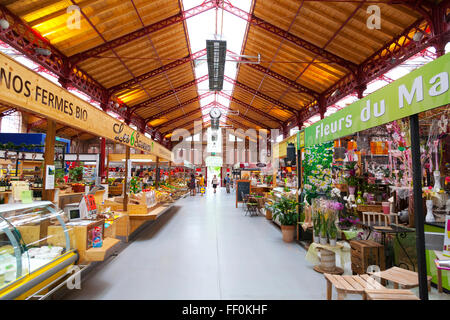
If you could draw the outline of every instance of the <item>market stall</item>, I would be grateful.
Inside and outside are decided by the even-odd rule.
[[[351,268],[354,273],[366,273],[368,265],[375,264],[389,275],[395,274],[396,266],[416,272],[416,278],[411,280],[410,287],[419,285],[421,299],[426,298],[428,278],[434,273],[435,266],[431,261],[435,256],[429,252],[428,267],[426,261],[424,229],[426,224],[440,222],[442,228],[446,212],[445,205],[448,198],[448,189],[442,187],[450,172],[446,162],[448,158],[448,124],[450,96],[448,90],[448,73],[441,70],[448,70],[450,65],[450,55],[447,54],[305,129],[304,185],[305,213],[304,223],[312,224],[314,231],[314,241],[324,245],[335,245],[337,239],[350,240],[351,252]],[[375,250],[377,259],[372,264],[363,250]],[[374,243],[360,243],[371,239]],[[348,246],[344,240],[340,245]],[[441,248],[445,248],[442,240]]]
[[[46,276],[51,276],[53,281],[62,280],[61,273],[66,272],[59,263],[55,275],[46,273],[35,277],[30,270],[21,271],[20,256],[36,248],[40,236],[48,232],[60,230],[62,237],[55,235],[52,239],[56,241],[62,241],[66,244],[53,257],[58,257],[62,252],[65,257],[73,253],[64,268],[77,261],[82,264],[103,260],[114,251],[119,241],[116,236],[129,235],[129,221],[135,213],[128,215],[128,203],[148,201],[147,197],[138,199],[138,186],[125,174],[123,184],[126,188],[120,203],[116,201],[122,207],[104,206],[108,192],[100,183],[101,169],[104,163],[104,153],[85,155],[68,153],[57,136],[57,132],[74,131],[71,137],[76,138],[88,134],[93,137],[101,137],[125,145],[125,172],[128,172],[128,165],[130,157],[130,148],[148,154],[155,159],[158,167],[160,161],[170,162],[173,154],[168,149],[122,122],[90,104],[10,58],[0,53],[1,74],[14,79],[15,86],[11,86],[6,82],[0,80],[0,103],[16,108],[38,119],[32,125],[42,127],[46,136],[39,135],[44,141],[34,147],[43,149],[11,152],[16,155],[14,159],[5,155],[12,150],[5,149],[2,165],[6,168],[6,172],[0,171],[1,175],[10,173],[8,179],[1,180],[0,197],[5,204],[0,206],[0,211],[5,212],[2,216],[19,214],[30,219],[35,215],[36,207],[40,208],[44,205],[49,214],[49,221],[37,221],[37,225],[30,228],[26,225],[16,234],[3,230],[12,247],[0,252],[0,258],[8,258],[8,254],[16,257],[16,268],[12,272],[13,262],[7,269],[18,276],[14,279],[8,274],[8,282],[6,288],[0,288],[5,297],[10,298],[9,289],[15,289],[16,283],[30,289],[30,284],[42,286],[48,284]],[[30,248],[17,247],[17,236],[30,237]],[[154,201],[162,205],[165,198],[159,199],[156,189]],[[40,189],[43,193],[37,197],[33,195],[33,189]],[[60,208],[54,206],[49,202],[40,202],[35,199],[54,201]],[[47,243],[55,250],[59,248],[59,243]],[[13,297],[23,298],[28,292],[21,292]],[[162,186],[172,191],[167,197],[174,193],[171,186]],[[25,278],[20,276],[27,273],[33,276]],[[3,145],[10,146],[13,141],[7,141]],[[51,238],[43,237],[43,244]],[[64,226],[70,226],[67,231],[63,232]],[[14,221],[4,224],[14,226]],[[19,91],[17,84],[21,83]],[[53,219],[59,220],[59,225]],[[31,174],[33,179],[27,178]],[[48,254],[47,250],[41,254]]]

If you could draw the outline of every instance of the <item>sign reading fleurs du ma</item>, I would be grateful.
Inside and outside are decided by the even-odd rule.
[[[450,61],[450,52],[384,87],[305,129],[305,145],[310,146],[333,140],[364,130],[377,126],[450,103],[449,79]]]

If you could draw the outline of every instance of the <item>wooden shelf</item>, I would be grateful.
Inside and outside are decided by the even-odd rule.
[[[103,239],[103,244],[101,248],[91,248],[87,250],[85,255],[87,260],[90,261],[104,261],[104,260],[111,249],[119,243],[121,241],[118,239],[110,238],[107,238]]]
[[[168,204],[170,205],[161,205],[157,207],[154,209],[150,209],[148,213],[149,214],[129,214],[129,217],[135,219],[151,220],[155,220],[173,206],[173,204]]]

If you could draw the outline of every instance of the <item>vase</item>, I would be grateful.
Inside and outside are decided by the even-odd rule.
[[[354,195],[355,193],[356,187],[354,186],[350,186],[348,187],[349,193],[350,195]]]
[[[438,192],[441,190],[440,173],[440,172],[441,171],[437,170],[433,172],[434,180],[434,186],[433,191]]]
[[[313,237],[313,242],[318,243],[320,243],[320,237],[315,235]]]
[[[326,245],[327,243],[327,237],[322,237],[321,235],[320,240],[320,244],[322,245]]]
[[[337,239],[335,238],[333,239],[329,239],[330,243],[330,246],[336,246]]]
[[[425,219],[426,222],[434,222],[435,220],[433,213],[433,200],[426,200],[426,204],[427,212]]]

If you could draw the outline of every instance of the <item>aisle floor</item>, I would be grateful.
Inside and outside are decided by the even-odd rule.
[[[84,278],[80,290],[73,290],[66,295],[64,299],[325,299],[326,284],[323,275],[316,273],[305,259],[305,250],[296,243],[284,243],[278,226],[261,216],[244,216],[242,207],[235,208],[235,193],[227,194],[224,189],[215,194],[210,189],[205,196],[187,197],[178,201],[173,209],[162,216],[154,223],[142,230],[119,254],[98,266]]]
[[[245,216],[242,207],[235,208],[235,193],[227,194],[223,188],[215,195],[211,190],[204,196],[187,197],[176,202],[176,205],[157,220],[141,230],[132,241],[123,245],[119,254],[96,266],[83,278],[80,290],[74,289],[67,292],[63,299],[162,299],[166,300],[179,299],[265,299],[326,299],[326,282],[323,275],[314,271],[311,264],[305,260],[306,251],[296,243],[283,243],[279,226],[261,216]],[[434,287],[429,298],[450,300],[450,295],[443,293],[439,294]],[[361,299],[361,295],[348,295],[346,299]],[[418,287],[412,290],[418,295]],[[336,293],[333,289],[333,299],[336,299]]]

